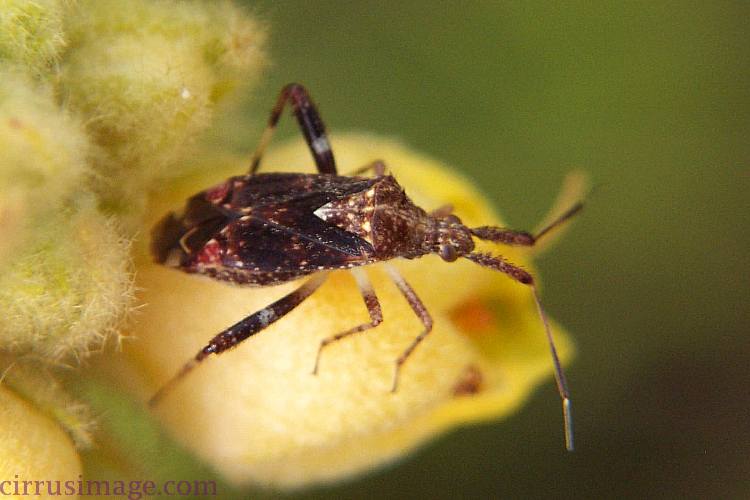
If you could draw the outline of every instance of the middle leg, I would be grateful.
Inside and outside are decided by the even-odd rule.
[[[366,272],[362,269],[354,268],[350,270],[354,276],[363,298],[370,317],[370,322],[361,324],[348,330],[326,338],[321,341],[317,354],[312,374],[317,375],[321,354],[324,348],[332,343],[354,334],[362,332],[376,327],[382,322],[383,318],[381,307],[376,294],[368,278]]]
[[[416,348],[432,330],[433,322],[431,315],[414,291],[401,275],[396,268],[389,264],[385,264],[386,269],[394,282],[405,297],[412,309],[422,322],[425,328],[402,353],[397,360],[392,385],[391,392],[395,393],[398,388],[399,377],[401,368]]]

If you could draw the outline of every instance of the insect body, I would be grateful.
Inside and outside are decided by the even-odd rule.
[[[171,213],[156,227],[153,249],[158,262],[238,284],[262,286],[282,283],[325,269],[351,268],[399,257],[412,258],[431,253],[464,254],[474,249],[470,231],[453,215],[438,217],[429,214],[412,203],[393,177],[384,175],[372,178],[309,174],[274,173],[231,178],[220,185],[200,193],[189,200],[184,214],[180,219]]]
[[[326,346],[347,336],[376,327],[383,320],[380,304],[362,266],[399,257],[410,259],[433,253],[448,262],[464,257],[480,265],[503,272],[512,278],[533,288],[533,278],[529,273],[498,256],[474,252],[474,238],[512,245],[532,245],[549,230],[573,216],[582,207],[579,203],[537,235],[491,226],[468,228],[446,206],[429,213],[412,203],[396,180],[385,172],[385,165],[378,160],[364,167],[351,176],[338,175],[323,123],[303,86],[292,84],[285,86],[271,114],[269,125],[254,156],[249,174],[231,178],[190,198],[181,214],[169,213],[153,229],[152,252],[157,262],[190,273],[196,273],[244,286],[267,286],[286,282],[310,275],[310,279],[294,291],[216,335],[172,380],[155,394],[150,403],[155,404],[171,386],[209,355],[221,353],[262,330],[297,306],[324,282],[328,270],[349,269],[354,275],[370,316],[370,321],[326,338],[321,342],[313,370],[316,374],[321,353]],[[287,101],[291,104],[319,171],[315,174],[289,173],[257,173],[262,155]],[[389,274],[425,327],[396,361],[392,390],[397,391],[400,368],[432,328],[431,316],[415,292],[395,268],[386,264]],[[572,450],[572,426],[569,395],[547,320],[534,288],[534,296],[550,343],[558,389],[563,400],[567,447]],[[362,175],[369,170],[375,172],[373,178]]]

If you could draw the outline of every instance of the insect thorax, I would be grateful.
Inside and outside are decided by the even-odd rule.
[[[435,226],[435,222],[425,211],[413,204],[401,187],[392,176],[383,176],[368,189],[328,203],[320,207],[314,212],[317,217],[346,231],[354,234],[371,244],[378,259],[384,260],[395,257],[416,257],[431,252],[428,242]]]

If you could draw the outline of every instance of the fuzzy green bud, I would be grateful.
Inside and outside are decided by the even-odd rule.
[[[17,353],[32,353],[50,360],[60,360],[72,353],[78,358],[85,355],[115,333],[130,304],[132,290],[127,243],[122,240],[110,221],[97,210],[94,200],[89,196],[82,195],[71,207],[58,207],[36,218],[34,222],[34,231],[29,233],[23,245],[7,257],[0,279],[0,340],[5,350]]]
[[[90,148],[80,122],[56,106],[50,87],[34,82],[18,70],[0,70],[0,150],[2,154],[0,170],[0,222],[3,228],[3,237],[0,241],[0,265],[9,253],[21,243],[33,220],[45,214],[54,213],[81,185],[89,174],[86,158]]]
[[[0,246],[0,337],[4,350],[19,353],[32,353],[57,362],[69,354],[82,355],[113,331],[129,307],[130,287],[127,246],[118,235],[111,222],[98,211],[95,200],[84,187],[91,174],[87,161],[91,148],[80,121],[57,106],[48,87],[14,71],[4,71],[0,77],[0,149],[4,153],[0,166],[0,220],[5,231]]]
[[[63,0],[3,0],[0,9],[0,61],[15,63],[23,67],[33,76],[50,74],[65,45],[62,20],[67,2]]]
[[[107,209],[120,215],[137,216],[143,209],[146,192],[152,188],[153,181],[189,154],[191,146],[210,123],[216,103],[240,82],[252,81],[265,63],[263,52],[265,29],[228,3],[210,3],[137,0],[126,5],[117,1],[83,1],[71,13],[66,23],[71,45],[63,63],[62,92],[70,106],[86,117],[89,131],[101,150],[94,162],[103,182],[97,188]]]

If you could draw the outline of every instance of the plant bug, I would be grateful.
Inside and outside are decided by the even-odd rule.
[[[157,263],[243,286],[269,286],[311,276],[309,280],[287,295],[217,334],[166,384],[152,397],[149,404],[155,405],[172,386],[210,355],[224,352],[286,315],[315,291],[325,281],[327,270],[347,269],[353,272],[371,321],[322,339],[312,370],[317,373],[321,355],[327,345],[354,334],[374,328],[382,322],[382,311],[376,294],[362,266],[384,262],[387,272],[425,327],[396,359],[391,392],[397,392],[401,367],[432,329],[433,322],[430,314],[416,293],[395,268],[386,262],[397,257],[411,259],[435,253],[448,263],[463,258],[498,271],[531,288],[551,351],[558,391],[562,398],[567,449],[573,450],[572,418],[569,391],[557,354],[548,320],[540,301],[531,274],[499,256],[475,252],[474,238],[508,245],[531,246],[552,229],[569,219],[583,207],[577,203],[536,235],[494,226],[466,227],[447,205],[430,213],[413,204],[396,180],[386,173],[384,162],[375,161],[347,176],[338,175],[333,153],[322,121],[306,89],[298,84],[289,84],[282,89],[252,160],[249,174],[234,177],[189,198],[182,214],[169,213],[153,228],[151,249]],[[261,160],[287,102],[291,105],[319,173],[257,173]],[[363,176],[370,170],[375,176]]]

